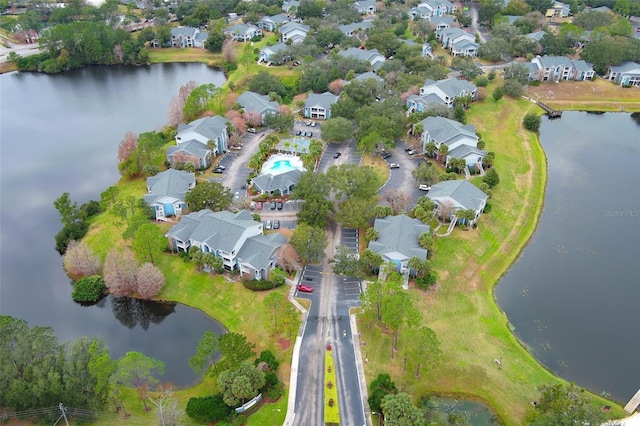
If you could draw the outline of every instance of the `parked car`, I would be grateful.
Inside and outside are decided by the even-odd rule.
[[[256,202],[252,201],[250,204],[250,208],[251,210],[255,210],[256,208]]]
[[[307,136],[309,137],[313,137],[313,132],[307,132]]]
[[[391,153],[384,151],[383,150],[380,154],[380,157],[384,159],[390,158],[392,155]]]
[[[309,293],[313,292],[313,287],[312,287],[309,285],[304,284],[300,284],[297,286],[297,290],[301,292],[305,292]]]
[[[309,120],[305,121],[305,124],[308,126],[312,125],[311,124],[311,122],[312,121]]]
[[[272,229],[278,229],[280,228],[280,224],[279,220],[274,220],[272,225]]]
[[[414,155],[415,153],[416,152],[412,149],[411,149],[407,151],[407,154],[410,155]]]
[[[413,149],[409,146],[408,145],[405,149],[406,152],[408,152],[412,150]]]
[[[316,123],[318,122],[312,121],[310,125],[312,126],[310,127],[314,127],[318,124]]]
[[[282,210],[283,208],[283,202],[279,201],[277,203],[277,208],[278,210]]]
[[[304,279],[303,280],[309,281],[313,281],[313,278],[311,277],[306,276],[302,278]]]
[[[276,208],[276,203],[275,201],[271,201],[270,205],[270,209],[273,210],[277,209]]]
[[[265,223],[265,229],[267,230],[271,230],[272,228],[272,224],[270,220],[267,220]]]
[[[341,152],[336,152],[333,157],[334,158],[336,159],[340,157],[341,156]]]
[[[254,128],[248,128],[247,131],[249,133],[255,133],[253,134],[257,133],[257,130]]]
[[[223,173],[224,169],[222,169],[217,167],[215,168],[214,168],[213,172],[216,173]]]
[[[295,67],[299,66],[300,64],[300,62],[296,61],[291,64]]]
[[[263,202],[262,201],[258,201],[256,204],[256,208],[259,210],[262,210],[263,206]]]
[[[400,165],[396,163],[390,163],[389,165],[390,169],[395,169],[400,168]]]
[[[430,186],[425,184],[421,184],[420,186],[419,184],[419,190],[425,191],[429,191],[431,188]]]
[[[301,131],[300,136],[305,137],[306,135],[306,131]]]
[[[302,132],[299,130],[296,131],[296,136],[300,136]]]
[[[219,164],[215,167],[222,170],[224,170],[227,168],[225,166]]]

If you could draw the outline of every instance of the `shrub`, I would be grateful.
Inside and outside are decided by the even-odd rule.
[[[492,209],[492,205],[489,203],[488,202],[483,210],[484,213],[487,214],[485,213],[490,213]]]
[[[279,285],[273,282],[265,280],[260,280],[252,279],[254,280],[244,281],[243,282],[244,287],[250,290],[255,291],[259,291],[270,290],[279,287]]]
[[[499,178],[498,174],[495,169],[491,169],[483,176],[482,180],[492,188],[496,186],[499,182]]]
[[[98,275],[92,275],[84,278],[75,283],[72,295],[73,300],[77,302],[95,302],[99,300],[103,293],[106,287],[103,278]]]
[[[483,76],[478,76],[475,81],[475,85],[478,87],[485,87],[488,85],[489,81],[487,77]]]
[[[217,422],[229,419],[232,409],[224,403],[222,394],[219,393],[212,396],[200,397],[194,397],[189,399],[186,409],[186,414],[190,417],[198,421],[205,422]]]
[[[524,92],[524,87],[521,83],[514,79],[508,79],[504,81],[504,94],[513,98],[518,98],[522,96]]]
[[[265,350],[260,353],[260,357],[255,360],[256,367],[259,363],[264,362],[268,365],[271,371],[277,371],[279,366],[279,362],[276,358],[274,354],[269,350]]]
[[[523,126],[528,130],[537,133],[539,130],[541,124],[541,120],[540,116],[535,113],[529,113],[527,114],[526,114],[523,120]]]
[[[495,101],[499,101],[504,96],[505,90],[503,86],[500,86],[495,88],[492,95]]]
[[[431,273],[426,275],[422,277],[419,277],[415,279],[416,284],[420,289],[425,290],[426,290],[435,284],[437,280],[437,278],[435,274]]]

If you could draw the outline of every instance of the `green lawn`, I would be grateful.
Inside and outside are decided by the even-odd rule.
[[[415,398],[428,393],[445,393],[462,394],[487,402],[507,424],[521,424],[523,415],[538,395],[537,386],[560,380],[535,360],[516,339],[509,329],[508,320],[493,299],[493,287],[516,259],[535,229],[543,203],[546,180],[546,159],[536,136],[521,127],[522,116],[538,108],[530,102],[505,99],[498,102],[489,97],[485,102],[474,104],[468,114],[468,122],[475,125],[486,144],[485,149],[496,152],[495,167],[500,176],[500,183],[495,189],[490,202],[493,210],[480,218],[477,230],[466,231],[457,228],[451,236],[437,239],[432,263],[440,278],[436,289],[426,293],[414,288],[410,290],[424,316],[424,323],[436,331],[444,357],[440,366],[430,371],[425,371],[419,380],[408,370],[403,372],[402,357],[397,353],[394,361],[390,360],[390,337],[361,317],[360,328],[367,345],[363,349],[370,361],[365,370],[369,381],[382,372],[389,372],[399,388],[412,394]],[[623,417],[623,411],[614,403],[613,415]],[[594,396],[594,404],[605,405],[605,401]],[[498,368],[493,359],[502,359],[502,368]]]

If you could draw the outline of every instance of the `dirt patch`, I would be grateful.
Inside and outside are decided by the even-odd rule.
[[[279,338],[278,339],[278,344],[281,350],[284,351],[290,348],[291,346],[291,341],[288,339],[281,337]]]
[[[527,96],[552,103],[573,102],[579,101],[590,102],[624,100],[640,101],[640,91],[636,88],[624,88],[611,82],[606,80],[599,79],[591,82],[572,82],[550,83],[543,83],[538,86],[528,86],[527,91]]]

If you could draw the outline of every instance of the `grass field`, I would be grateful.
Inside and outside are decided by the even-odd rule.
[[[432,263],[440,278],[437,288],[426,293],[416,289],[410,290],[424,316],[424,323],[437,332],[444,357],[440,366],[424,373],[418,381],[411,372],[404,373],[401,357],[390,360],[390,337],[362,318],[360,326],[366,345],[363,349],[370,360],[365,368],[367,379],[371,380],[382,372],[389,372],[400,389],[416,397],[429,393],[460,394],[487,402],[506,424],[521,424],[523,416],[538,395],[537,386],[560,380],[535,360],[516,339],[509,329],[508,319],[500,310],[493,297],[493,287],[517,257],[534,231],[543,202],[546,179],[546,159],[536,136],[521,127],[522,117],[538,107],[523,100],[516,101],[505,98],[497,103],[490,97],[484,102],[473,105],[468,117],[486,143],[485,149],[496,152],[495,167],[500,176],[500,184],[496,187],[490,202],[493,210],[479,219],[478,229],[466,231],[457,228],[451,236],[437,239]],[[622,409],[615,404],[612,415],[623,417]],[[604,399],[594,396],[594,404],[605,405]],[[495,359],[502,360],[502,367],[498,369]]]

